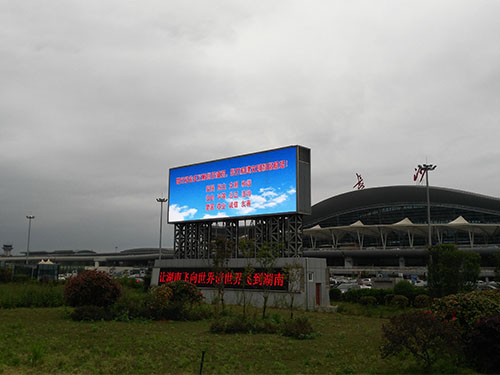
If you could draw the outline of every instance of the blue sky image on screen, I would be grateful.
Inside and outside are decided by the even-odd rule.
[[[296,212],[297,208],[296,189],[296,146],[206,163],[171,169],[169,179],[169,201],[168,222],[175,222],[203,220],[213,220],[219,218],[241,217],[282,213]]]

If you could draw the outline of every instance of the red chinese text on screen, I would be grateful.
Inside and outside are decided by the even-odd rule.
[[[229,176],[236,176],[248,174],[257,173],[276,170],[283,169],[288,167],[288,160],[280,160],[272,162],[240,167],[230,169]],[[176,181],[176,185],[193,183],[206,181],[224,178],[228,177],[225,170],[219,170],[221,171],[216,171],[187,176],[177,177]]]
[[[198,286],[214,286],[222,284],[222,283],[227,286],[243,286],[243,274],[240,272],[221,272],[217,273],[213,272],[199,271],[188,272],[162,271],[159,276],[159,283],[166,283],[180,280],[190,282]],[[283,274],[279,272],[275,273],[257,272],[247,276],[246,281],[246,285],[250,286],[275,287],[283,287],[284,283],[284,278]]]

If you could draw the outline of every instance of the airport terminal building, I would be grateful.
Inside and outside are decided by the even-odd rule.
[[[426,269],[426,250],[428,235],[426,186],[388,186],[352,191],[329,198],[312,206],[312,215],[304,218],[304,256],[326,258],[329,268],[338,274],[354,274],[364,271],[371,274],[384,273],[397,273],[425,275]],[[494,274],[494,265],[493,256],[500,251],[500,199],[447,188],[430,187],[430,208],[432,244],[457,244],[461,250],[479,252],[482,260],[482,276],[491,278]]]
[[[374,276],[381,274],[390,276],[407,275],[426,276],[427,243],[428,233],[426,188],[422,186],[388,186],[352,191],[331,197],[312,206],[312,213],[303,217],[303,247],[300,254],[305,257],[325,259],[332,274],[356,276],[362,273]],[[431,224],[433,244],[457,244],[460,249],[481,254],[482,266],[481,278],[494,279],[495,267],[494,256],[500,252],[500,199],[468,192],[439,187],[430,187]],[[151,268],[160,255],[157,248],[127,249],[118,253],[101,253],[89,250],[75,251],[30,252],[29,263],[36,264],[46,258],[65,267]],[[23,264],[28,260],[23,252],[19,257],[0,253],[0,264]],[[162,259],[175,258],[173,249],[163,249]],[[247,231],[255,230],[251,225]]]

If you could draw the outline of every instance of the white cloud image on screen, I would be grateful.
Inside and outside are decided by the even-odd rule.
[[[172,221],[181,221],[188,220],[194,217],[194,215],[197,213],[197,209],[186,206],[179,207],[177,204],[174,204],[169,207],[169,220]]]
[[[220,212],[215,215],[213,215],[207,214],[202,217],[202,219],[222,218],[225,218],[229,216],[224,212]]]
[[[259,189],[259,195],[252,195],[251,200],[251,207],[238,207],[238,215],[248,215],[258,210],[262,210],[268,208],[272,208],[277,206],[287,201],[290,197],[290,196],[295,194],[296,190],[292,187],[285,193],[277,192],[275,188],[270,187]],[[231,200],[227,200],[227,202],[231,202]]]

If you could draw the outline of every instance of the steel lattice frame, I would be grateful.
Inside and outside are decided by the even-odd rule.
[[[251,219],[253,223],[253,230],[248,231],[248,238],[254,242],[255,246],[253,256],[256,256],[257,250],[266,243],[280,243],[284,245],[281,256],[286,257],[302,256],[303,246],[303,216],[298,214],[293,215],[260,217]],[[174,257],[178,259],[205,259],[210,258],[210,245],[212,238],[215,238],[213,222],[196,222],[192,223],[183,223],[175,224],[174,239]],[[238,246],[238,241],[240,234],[239,220],[233,220],[222,221],[224,229],[224,237]],[[235,251],[233,257],[238,256],[239,251]]]

